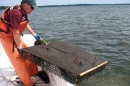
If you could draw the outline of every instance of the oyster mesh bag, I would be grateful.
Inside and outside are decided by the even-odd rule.
[[[94,55],[93,55],[85,50],[81,48],[74,46],[65,42],[52,42],[46,45],[37,45],[30,47],[24,48],[22,51],[21,55],[25,58],[38,65],[42,67],[44,67],[45,70],[47,70],[52,73],[62,78],[67,81],[68,81],[73,84],[77,84],[81,82],[82,80],[86,79],[95,74],[98,72],[102,71],[105,67],[108,62],[109,61],[105,61],[98,57]],[[36,45],[38,43],[37,41]]]

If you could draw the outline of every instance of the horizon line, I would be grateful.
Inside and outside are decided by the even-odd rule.
[[[130,3],[122,3],[116,4],[112,3],[114,4],[69,4],[57,5],[38,5],[38,7],[42,7],[46,6],[44,7],[51,6],[77,6],[80,5],[78,6],[83,5],[87,5],[85,6],[90,5],[130,5]],[[9,7],[5,5],[3,5],[1,6],[0,4],[0,7]]]

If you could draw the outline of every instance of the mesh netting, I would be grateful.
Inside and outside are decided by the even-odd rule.
[[[103,61],[103,60],[95,56],[84,50],[80,48],[78,48],[67,43],[63,42],[53,42],[46,45],[39,45],[31,47],[30,47],[23,49],[22,56],[27,59],[33,62],[42,67],[44,66],[45,70],[47,70],[64,79],[70,82],[70,83],[77,84],[83,80],[86,79],[95,74],[98,72],[102,71],[105,67],[107,63],[107,61]]]

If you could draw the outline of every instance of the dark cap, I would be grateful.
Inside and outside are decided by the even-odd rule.
[[[34,7],[34,8],[38,8],[37,3],[36,5],[36,0],[22,0],[21,3],[21,4],[26,3]]]

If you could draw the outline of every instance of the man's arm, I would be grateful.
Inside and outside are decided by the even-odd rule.
[[[37,34],[35,33],[34,32],[29,24],[27,24],[26,28],[28,32],[29,32],[34,36]]]
[[[21,46],[20,35],[19,34],[19,30],[15,29],[13,29],[13,33],[15,44],[16,42],[17,47],[20,46]]]
[[[40,36],[35,33],[34,32],[29,24],[27,24],[26,28],[28,32],[30,32],[36,40],[40,40]]]

